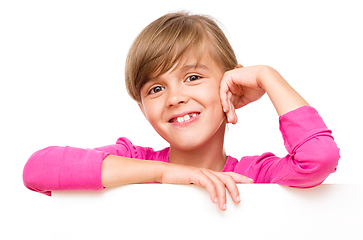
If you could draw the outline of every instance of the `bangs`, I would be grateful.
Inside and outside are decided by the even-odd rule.
[[[127,90],[130,96],[139,103],[141,102],[140,90],[144,84],[148,82],[151,78],[157,77],[165,73],[174,67],[183,67],[190,57],[196,58],[198,64],[204,53],[208,51],[209,55],[222,67],[227,71],[234,68],[237,64],[236,58],[232,48],[223,32],[212,18],[200,15],[191,15],[187,13],[179,12],[181,13],[173,13],[165,15],[150,24],[140,32],[133,43],[127,56],[125,68],[125,81]]]
[[[136,82],[136,90],[140,91],[141,87],[151,78],[157,77],[165,73],[174,67],[178,68],[183,66],[191,55],[199,61],[201,58],[205,49],[206,36],[203,32],[199,25],[192,22],[186,23],[179,18],[177,23],[171,21],[156,33],[154,37],[150,42],[151,43],[145,53],[145,60],[140,69],[141,76],[143,76],[137,84]]]

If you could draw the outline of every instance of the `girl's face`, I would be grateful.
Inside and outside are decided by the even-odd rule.
[[[214,137],[224,137],[224,121],[225,115],[222,109],[219,93],[220,82],[224,74],[223,68],[222,70],[206,51],[196,66],[197,59],[192,57],[189,58],[184,65],[173,68],[167,72],[157,77],[150,79],[141,89],[141,95],[142,105],[139,104],[142,111],[147,119],[153,127],[171,146],[181,150],[194,150],[204,145]]]

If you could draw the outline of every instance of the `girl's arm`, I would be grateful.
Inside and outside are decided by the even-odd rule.
[[[51,196],[51,191],[68,190],[99,190],[108,187],[137,183],[156,182],[174,184],[194,184],[199,185],[207,189],[213,202],[218,202],[221,209],[225,211],[226,195],[226,187],[231,194],[233,200],[237,203],[240,202],[239,197],[238,189],[235,183],[252,183],[250,179],[236,173],[222,173],[204,169],[191,167],[156,161],[142,160],[132,158],[113,155],[96,149],[85,149],[70,147],[63,147],[53,146],[38,151],[32,155],[25,165],[23,173],[23,178],[25,186],[30,189]],[[125,152],[120,147],[119,152]]]
[[[218,203],[220,210],[226,210],[226,188],[228,189],[234,202],[239,203],[240,201],[239,192],[236,183],[252,183],[253,180],[239,174],[231,172],[215,172],[211,170],[163,162],[134,159],[111,155],[109,155],[104,159],[102,166],[102,173],[101,175],[103,187],[107,187],[138,183],[155,182],[170,184],[195,184],[206,188],[210,195],[212,202]]]
[[[298,108],[309,104],[294,90],[276,70],[270,67],[263,67],[258,78],[258,84],[266,91],[274,106],[279,116],[281,116],[289,112]]]
[[[285,157],[280,158],[271,153],[265,153],[259,156],[250,156],[242,158],[240,162],[236,165],[235,172],[253,178],[256,183],[276,183],[293,187],[305,188],[317,186],[323,182],[331,173],[335,172],[340,157],[339,150],[329,130],[314,107],[304,106],[289,112],[279,118],[280,128],[285,147],[288,153]]]
[[[330,173],[334,172],[340,157],[339,153],[339,149],[336,145],[330,131],[325,125],[323,121],[315,109],[308,106],[308,104],[281,76],[277,71],[270,67],[264,66],[256,66],[252,67],[240,68],[227,72],[222,80],[220,90],[222,106],[224,107],[229,122],[235,124],[237,121],[235,110],[259,99],[266,91],[279,115],[280,127],[286,148],[289,154],[283,158],[279,158],[270,153],[255,157],[244,157],[236,167],[236,172],[253,178],[256,182],[267,183],[275,183],[297,187],[313,187],[323,182]]]
[[[221,84],[220,92],[222,105],[226,113],[228,122],[235,124],[237,121],[237,117],[235,110],[259,99],[266,91],[279,116],[305,105],[309,105],[284,79],[275,69],[267,66],[260,66],[244,67],[240,66],[239,68],[226,72]]]

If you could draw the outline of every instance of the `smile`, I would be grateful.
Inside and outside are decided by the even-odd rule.
[[[199,115],[201,113],[190,113],[185,115],[184,116],[176,117],[175,117],[169,120],[170,124],[171,123],[175,122],[182,123],[191,119]]]

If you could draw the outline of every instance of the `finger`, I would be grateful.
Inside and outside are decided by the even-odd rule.
[[[218,176],[219,176],[221,180],[225,183],[226,187],[228,190],[230,194],[232,199],[235,203],[239,203],[240,201],[239,191],[235,181],[231,175],[223,173],[218,173],[217,177]]]
[[[227,99],[228,105],[229,107],[227,111],[226,110],[227,123],[230,123],[233,117],[233,105],[231,99],[232,101],[232,93],[230,92],[229,91],[227,95],[228,101]]]
[[[226,72],[221,82],[220,87],[220,95],[222,106],[225,112],[228,112],[230,108],[230,104],[227,99],[231,99],[233,95],[235,95],[240,96],[243,92],[242,86],[239,85],[235,83],[229,72]]]
[[[220,87],[220,98],[222,106],[224,112],[228,112],[229,110],[228,93],[229,91],[228,86],[223,79],[222,79]]]
[[[214,174],[216,173],[209,170],[206,170],[205,173],[213,182],[216,190],[219,207],[222,211],[225,211],[226,209],[226,188],[225,184],[219,177]]]
[[[214,182],[206,175],[201,171],[192,179],[190,179],[190,182],[197,185],[204,187],[208,192],[210,196],[210,198],[213,203],[217,203],[218,202],[218,198],[216,188]]]
[[[233,106],[236,108],[234,109],[238,109],[247,105],[246,101],[246,97],[242,95],[239,100],[237,104]]]
[[[230,175],[234,180],[237,183],[245,183],[243,184],[253,183],[254,181],[254,180],[243,175],[233,172],[224,172],[224,174]]]
[[[225,83],[227,86],[228,87],[228,91],[232,92],[232,94],[240,96],[243,92],[243,89],[241,84],[235,82],[235,81],[232,77],[228,77],[227,79],[226,77]]]
[[[232,118],[231,122],[232,124],[236,124],[238,120],[238,119],[235,109],[235,107],[232,103],[232,107],[231,112]]]
[[[231,100],[230,99],[229,104],[230,108],[227,114],[227,118],[229,123],[235,124],[237,121],[238,120],[237,117],[235,110],[235,108]]]

